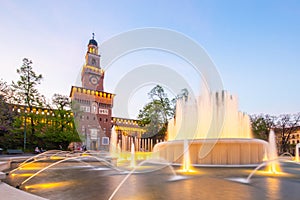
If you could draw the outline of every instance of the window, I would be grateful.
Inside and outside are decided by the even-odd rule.
[[[108,115],[108,109],[105,109],[99,108],[99,114],[106,115]]]
[[[90,112],[90,107],[88,106],[80,106],[80,111],[86,112]]]
[[[102,137],[102,145],[109,145],[109,137]]]
[[[90,136],[91,140],[97,140],[97,136],[98,134],[97,133],[97,129],[90,129]]]

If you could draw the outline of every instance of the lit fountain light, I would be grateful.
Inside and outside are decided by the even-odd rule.
[[[73,184],[73,182],[69,181],[61,181],[59,182],[54,182],[46,183],[42,183],[30,185],[25,186],[24,188],[27,190],[36,190],[47,189],[51,189],[60,187],[64,187],[69,186]]]
[[[191,167],[190,159],[189,150],[188,140],[186,138],[184,141],[184,149],[183,147],[184,154],[183,154],[184,156],[183,161],[182,170],[186,172],[190,172],[189,171]]]
[[[29,177],[33,175],[33,173],[22,173],[18,174],[14,173],[10,175],[13,177]]]
[[[6,175],[11,174],[18,170],[38,170],[41,168],[35,167],[31,167],[33,163],[43,160],[45,160],[49,159],[49,154],[51,158],[51,156],[54,156],[64,151],[58,150],[51,150],[44,152],[40,154],[30,157],[24,161],[16,168],[12,170]]]
[[[247,178],[227,178],[227,180],[238,182],[246,184],[249,184],[251,179],[254,174],[265,175],[278,176],[290,176],[286,173],[282,172],[280,167],[279,160],[277,153],[276,143],[275,134],[273,130],[271,130],[269,134],[268,154],[268,160],[262,163],[253,170],[252,171]],[[258,170],[263,167],[266,166],[266,170],[258,171]]]
[[[183,150],[183,156],[182,167],[180,170],[176,170],[179,172],[184,173],[194,173],[196,172],[193,168],[191,164],[189,149],[189,142],[186,138],[184,141]]]
[[[16,186],[16,188],[19,188],[29,181],[33,178],[40,174],[46,170],[59,164],[67,161],[71,161],[72,160],[77,161],[86,165],[89,167],[93,167],[91,165],[87,163],[83,160],[80,160],[80,158],[84,158],[85,159],[87,158],[96,159],[97,161],[105,163],[107,166],[118,171],[120,171],[119,169],[114,167],[111,163],[106,160],[102,158],[98,158],[98,157],[92,155],[88,156],[88,155],[83,156],[79,155],[79,156],[70,157],[66,157],[65,159],[57,161],[41,169],[29,177],[25,180],[19,185]]]
[[[271,130],[269,134],[269,149],[268,154],[269,152],[268,159],[270,162],[268,164],[268,172],[270,173],[277,174],[281,172],[280,166],[278,161],[278,157],[276,145],[276,141],[275,134],[273,130]]]

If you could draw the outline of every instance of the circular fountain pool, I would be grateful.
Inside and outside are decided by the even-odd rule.
[[[265,155],[268,144],[267,142],[259,139],[237,138],[232,139],[228,138],[223,138],[219,139],[197,139],[188,141],[189,145],[188,152],[189,150],[190,161],[192,165],[211,165],[215,166],[220,165],[256,165],[262,163]],[[184,149],[184,140],[174,140],[160,143],[154,146],[154,152],[155,156],[161,157],[169,162],[177,164],[182,164],[184,155],[184,153],[182,153],[188,149]]]

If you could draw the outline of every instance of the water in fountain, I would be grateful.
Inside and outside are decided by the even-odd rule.
[[[96,159],[97,161],[105,163],[107,166],[118,171],[120,171],[119,169],[113,166],[110,162],[103,158],[99,158],[95,156],[91,155],[80,155],[76,156],[70,157],[65,157],[64,159],[57,161],[45,167],[44,167],[35,173],[33,174],[22,182],[21,184],[16,187],[19,188],[30,180],[46,170],[61,163],[72,160],[77,161],[83,163],[89,167],[93,167],[90,164],[85,162],[85,161],[79,159],[84,159],[89,158]]]
[[[117,145],[118,139],[118,135],[115,129],[115,126],[114,126],[111,131],[110,146],[109,151],[111,156],[116,156],[118,153],[118,149]]]
[[[299,153],[300,143],[298,143],[295,148],[295,161],[298,162],[299,162]]]
[[[246,114],[238,111],[238,98],[225,91],[221,92],[211,93],[205,93],[194,100],[190,98],[186,101],[183,99],[178,100],[176,106],[176,117],[169,122],[168,127],[168,141],[183,139],[187,138],[190,139],[224,138],[252,138],[249,116]],[[212,114],[214,111],[216,116],[213,120]],[[221,132],[216,129],[221,126]]]
[[[269,134],[269,144],[268,159],[272,161],[270,162],[269,163],[268,167],[269,172],[273,173],[277,173],[281,171],[280,168],[279,163],[277,158],[278,158],[276,143],[275,133],[272,129]]]
[[[248,115],[238,111],[238,103],[237,98],[225,91],[217,92],[206,92],[204,90],[203,94],[196,98],[188,97],[188,99],[180,99],[177,101],[175,118],[169,121],[168,128],[168,141],[155,145],[153,151],[157,155],[171,162],[178,162],[183,153],[180,150],[184,144],[184,139],[190,140],[190,156],[192,164],[217,165],[247,165],[260,164],[263,160],[268,143],[262,140],[252,138],[250,120]]]
[[[136,167],[135,152],[135,147],[134,142],[132,142],[131,149],[131,158],[130,167],[132,168]]]
[[[183,156],[183,160],[182,171],[186,172],[190,172],[189,171],[191,167],[190,165],[191,165],[190,161],[189,148],[188,140],[186,138],[184,141],[183,152],[184,152]]]
[[[152,160],[146,160],[144,161],[143,161],[136,166],[133,167],[133,168],[125,177],[119,184],[113,192],[109,198],[109,200],[113,199],[114,197],[121,187],[126,181],[138,168],[139,167],[146,163],[152,163]],[[171,165],[167,162],[163,160],[160,160],[160,164],[165,164],[171,169],[172,175],[172,177],[167,181],[177,181],[186,179],[186,177],[177,175],[175,171]]]

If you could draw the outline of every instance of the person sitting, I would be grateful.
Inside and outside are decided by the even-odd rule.
[[[35,149],[35,153],[38,154],[40,153],[40,151],[38,147],[38,145]]]

